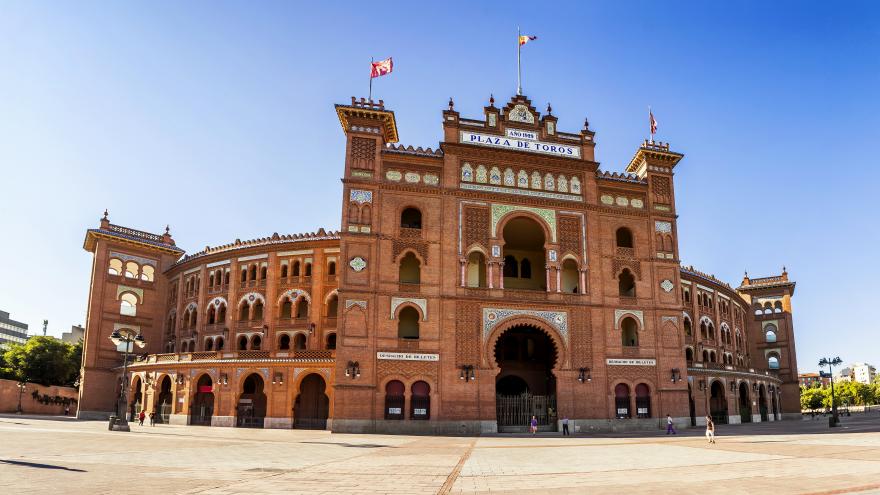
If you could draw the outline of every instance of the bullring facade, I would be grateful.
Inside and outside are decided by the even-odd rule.
[[[737,289],[692,268],[680,266],[673,170],[683,157],[664,143],[644,141],[621,174],[600,171],[594,159],[595,136],[587,121],[578,133],[560,132],[549,107],[543,116],[526,97],[517,95],[501,108],[491,98],[479,119],[462,118],[451,101],[442,115],[444,136],[437,150],[397,146],[397,122],[382,101],[355,100],[335,107],[345,135],[341,230],[239,241],[186,256],[171,237],[113,225],[106,214],[98,228],[88,230],[84,247],[94,254],[79,417],[105,417],[116,410],[122,387],[127,388],[127,411],[154,410],[162,422],[219,426],[326,428],[336,431],[476,434],[522,430],[533,414],[543,430],[554,430],[566,416],[578,431],[659,427],[668,413],[681,425],[702,424],[707,413],[720,422],[771,421],[800,413],[791,302],[795,285],[785,273],[768,278],[745,278]],[[148,345],[131,364],[127,383],[121,384],[121,357],[108,337],[114,330],[143,335]]]

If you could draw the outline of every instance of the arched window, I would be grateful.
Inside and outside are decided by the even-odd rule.
[[[297,333],[294,338],[294,349],[297,351],[301,351],[306,350],[307,344],[307,340],[305,335],[301,333]]]
[[[207,318],[207,322],[210,326],[211,325],[215,324],[216,318],[216,313],[215,306],[211,305],[208,310]]]
[[[334,276],[336,273],[336,264],[333,260],[328,263],[327,274],[330,276]]]
[[[304,276],[309,278],[312,274],[312,265],[310,262],[306,262],[304,266]]]
[[[216,350],[219,351],[223,350],[224,346],[224,341],[223,337],[218,337],[216,340]]]
[[[130,293],[123,293],[120,299],[120,314],[127,316],[136,316],[138,302],[137,298],[134,294]]]
[[[692,335],[692,324],[689,318],[685,318],[684,321],[684,325],[685,335],[689,336]]]
[[[466,287],[486,287],[486,264],[485,257],[481,251],[475,251],[469,254],[466,269]]]
[[[205,345],[204,350],[207,351],[212,351],[213,349],[213,339],[209,338],[205,338]]]
[[[411,385],[410,418],[414,420],[426,420],[430,419],[430,387],[425,381],[417,381]]]
[[[123,269],[122,261],[118,259],[111,259],[109,263],[108,273],[111,275],[117,275],[121,274]]]
[[[245,321],[249,319],[249,313],[250,307],[246,302],[242,302],[239,307],[239,316],[238,320],[241,321]]]
[[[708,334],[708,338],[711,339],[716,339],[716,336],[714,330],[714,326],[710,321],[707,326]]]
[[[400,261],[399,272],[399,282],[407,284],[420,284],[420,262],[412,252],[408,252]]]
[[[523,279],[531,279],[532,274],[531,273],[531,263],[528,258],[524,257],[520,263],[520,270],[519,277]]]
[[[689,363],[693,362],[694,358],[694,350],[689,347],[688,347],[685,352],[686,356],[686,361]]]
[[[398,313],[398,336],[402,339],[419,339],[419,314],[417,310],[411,306],[406,306]]]
[[[218,308],[216,321],[218,324],[221,323],[225,322],[226,316],[226,307],[225,303],[221,303]]]
[[[279,344],[278,346],[279,350],[289,350],[290,348],[290,336],[287,334],[282,334],[279,340]]]
[[[402,420],[404,417],[403,411],[405,403],[405,387],[403,383],[397,380],[392,380],[386,384],[385,391],[385,401],[384,416],[386,420]]]
[[[228,285],[230,281],[230,273],[229,269],[227,269],[224,274],[224,284]]]
[[[243,283],[247,281],[247,267],[245,266],[246,267],[242,267],[240,281]]]
[[[337,342],[337,338],[336,333],[331,333],[327,335],[326,344],[326,349],[329,350],[335,350],[336,348]]]
[[[260,350],[262,341],[261,337],[257,335],[256,335],[252,337],[251,342],[251,349],[254,350]]]
[[[267,268],[266,266],[262,266],[260,269],[260,280],[265,280],[267,277]]]
[[[254,264],[249,267],[249,280],[256,280],[257,278],[257,266],[258,265]]]
[[[616,246],[622,248],[633,248],[633,239],[632,232],[628,228],[622,227],[616,230]]]
[[[563,261],[562,268],[561,281],[562,285],[561,290],[567,293],[579,293],[579,273],[577,263],[570,258]]]
[[[246,336],[240,336],[238,340],[238,350],[246,350],[247,348],[248,340]]]
[[[149,265],[143,265],[141,272],[141,280],[151,282],[154,280],[154,268]]]
[[[690,303],[691,299],[690,298],[690,290],[688,289],[683,289],[683,296],[684,302],[689,303]]]
[[[327,303],[327,316],[331,318],[336,318],[338,314],[338,296],[334,293],[329,299]]]
[[[258,300],[254,303],[252,320],[263,320],[263,310],[264,306],[262,300]]]
[[[131,278],[135,279],[138,275],[139,267],[136,263],[130,261],[125,264],[125,272],[124,274],[126,278]]]
[[[282,302],[280,310],[279,318],[292,318],[292,303],[290,298],[285,296]]]
[[[626,347],[633,347],[638,346],[638,327],[635,319],[631,317],[625,317],[621,322],[621,331],[622,345]]]
[[[620,274],[618,278],[619,291],[619,295],[623,297],[636,297],[636,292],[635,279],[629,269],[625,268]]]
[[[636,395],[636,412],[638,418],[651,418],[650,401],[650,394],[649,387],[645,384],[642,383],[637,385],[635,389]]]
[[[772,343],[777,341],[776,326],[772,324],[768,324],[764,329],[765,333],[766,342]]]
[[[422,229],[422,215],[419,209],[413,208],[407,208],[402,211],[400,218],[400,224],[401,228]]]
[[[506,278],[515,278],[519,277],[519,267],[515,257],[511,255],[504,256],[503,276]]]
[[[704,350],[702,355],[703,359],[703,362],[710,362],[710,354],[708,350]]]
[[[282,264],[281,266],[281,270],[280,277],[283,278],[287,278],[288,276],[288,265],[286,264]]]
[[[780,367],[780,362],[778,356],[774,354],[771,354],[768,358],[768,368],[772,370],[778,370]]]
[[[299,277],[300,275],[300,262],[296,260],[293,264],[292,272],[292,276],[295,277]]]
[[[309,301],[304,297],[300,297],[297,303],[296,309],[296,313],[295,317],[298,319],[304,319],[308,318],[309,310]]]
[[[371,208],[369,204],[364,204],[361,209],[359,223],[367,225],[371,224]]]
[[[615,414],[617,419],[628,419],[631,417],[630,408],[630,390],[627,384],[620,383],[615,388],[615,402],[616,410]]]
[[[776,301],[774,304],[774,312],[777,313],[781,313],[783,310],[782,302],[780,301]]]

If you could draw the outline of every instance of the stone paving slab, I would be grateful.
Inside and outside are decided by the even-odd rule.
[[[0,416],[0,494],[100,494],[109,493],[264,494],[275,493],[332,494],[525,493],[653,494],[686,493],[706,494],[767,493],[774,495],[812,494],[816,495],[880,493],[880,416],[846,418],[844,428],[831,430],[819,422],[789,422],[719,427],[718,444],[708,445],[699,430],[683,431],[681,435],[667,436],[659,432],[587,435],[564,438],[553,434],[469,438],[414,436],[329,434],[325,431],[267,430],[173,426],[139,427],[133,424],[131,433],[108,432],[104,422],[56,421],[44,418]]]

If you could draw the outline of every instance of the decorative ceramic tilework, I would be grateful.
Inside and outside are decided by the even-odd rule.
[[[371,227],[369,226],[361,226],[360,228],[360,232],[363,233],[370,233],[371,231]]]
[[[511,168],[507,168],[504,172],[504,177],[503,181],[505,186],[514,187],[516,186],[516,178],[514,173]]]
[[[465,162],[462,167],[461,174],[461,180],[464,182],[473,182],[473,169],[469,163]]]
[[[491,127],[495,127],[497,123],[497,115],[494,113],[489,113],[487,116],[488,126]]]
[[[555,123],[552,121],[548,121],[547,124],[547,132],[550,136],[555,134]]]
[[[604,204],[608,205],[612,205],[614,202],[614,198],[610,195],[603,195],[600,197],[600,201]]]
[[[439,178],[437,175],[431,174],[425,174],[423,177],[423,182],[428,185],[435,186],[439,183]]]
[[[501,256],[501,250],[500,246],[496,245],[493,245],[492,248],[492,256],[497,258]]]
[[[358,170],[354,170],[351,174],[353,177],[368,178],[372,178],[373,174],[371,172]]]
[[[428,317],[427,306],[427,300],[423,298],[413,298],[391,297],[391,314],[390,318],[394,321],[396,311],[399,306],[404,303],[412,303],[419,307],[422,311],[423,321],[427,321]]]
[[[511,205],[499,204],[492,204],[491,209],[492,216],[491,221],[491,231],[493,236],[495,236],[498,223],[504,216],[513,211],[527,211],[535,214],[547,222],[551,232],[551,241],[555,243],[557,239],[556,230],[556,214],[555,210],[539,208]]]
[[[529,180],[528,175],[524,170],[520,170],[517,176],[517,186],[523,188],[527,188],[529,184]]]
[[[281,294],[279,301],[285,297],[288,297],[291,301],[295,301],[297,299],[301,297],[310,303],[311,303],[311,299],[309,293],[303,290],[299,289],[290,289]]]
[[[475,176],[476,178],[476,182],[481,183],[486,183],[487,181],[487,173],[486,168],[482,165],[478,165]]]
[[[560,192],[568,192],[568,182],[565,176],[563,175],[559,175],[557,181],[557,190]]]
[[[554,191],[555,189],[555,180],[553,176],[549,173],[547,173],[544,178],[544,189],[548,190],[549,191]]]
[[[419,174],[412,172],[407,172],[404,177],[405,181],[409,183],[416,183],[420,182],[421,178]]]
[[[640,310],[634,310],[616,309],[615,312],[615,329],[619,329],[619,323],[622,317],[628,314],[635,316],[639,320],[640,326],[643,330],[644,326],[644,321],[643,312]]]
[[[186,307],[184,310],[184,312],[192,311],[197,310],[197,303],[195,302],[190,302]]]
[[[554,262],[558,261],[557,260],[557,254],[556,250],[552,250],[552,249],[548,251],[548,253],[549,261]]]
[[[501,174],[500,170],[496,167],[492,167],[489,173],[489,183],[496,185],[500,185],[502,180]]]
[[[542,178],[539,172],[536,171],[532,173],[531,180],[531,188],[534,189],[540,190],[542,187]]]
[[[656,232],[661,233],[671,233],[672,229],[671,222],[663,221],[655,221],[655,228]]]
[[[644,202],[640,199],[632,199],[631,201],[631,205],[632,207],[640,209],[644,207]]]
[[[485,341],[491,332],[498,324],[507,319],[518,316],[530,316],[538,318],[546,322],[552,327],[558,331],[567,344],[569,339],[567,312],[526,310],[498,308],[483,308],[483,340]]]
[[[386,173],[386,178],[393,181],[400,181],[402,177],[402,176],[401,172],[392,170],[387,172]]]
[[[248,304],[252,304],[257,301],[261,301],[265,306],[265,299],[263,295],[257,292],[251,292],[243,295],[240,299],[238,303],[239,305],[247,300]]]
[[[535,119],[534,115],[530,112],[527,106],[523,104],[516,104],[510,111],[508,115],[508,120],[513,121],[526,123],[533,124],[535,123]]]
[[[362,257],[358,256],[351,259],[349,263],[350,267],[356,272],[359,272],[365,269],[367,265],[366,261]]]
[[[347,299],[345,302],[345,309],[347,310],[352,307],[355,306],[361,307],[362,309],[366,310],[367,306],[367,301],[363,300],[359,300]]]
[[[225,298],[223,297],[216,297],[209,303],[209,307],[213,306],[216,308],[220,306],[222,304],[228,306],[228,304]]]
[[[360,204],[368,203],[372,203],[373,193],[372,191],[352,189],[350,192],[350,201]]]
[[[666,279],[661,282],[660,286],[664,291],[668,293],[672,291],[674,287],[673,281]]]
[[[618,196],[615,201],[618,206],[620,206],[625,207],[629,205],[629,199],[625,197],[619,196]]]
[[[570,183],[570,192],[574,194],[581,194],[581,185],[579,179],[576,177],[572,177]]]
[[[351,226],[348,226],[348,231],[351,232],[358,232],[358,226],[353,225],[349,225]]]
[[[678,323],[678,317],[676,316],[662,316],[661,319],[661,323],[671,322],[677,325]]]
[[[581,196],[552,192],[538,191],[527,189],[509,188],[501,186],[483,185],[465,183],[461,183],[459,188],[467,190],[475,190],[498,193],[523,196],[547,198],[568,201],[582,201]]]

